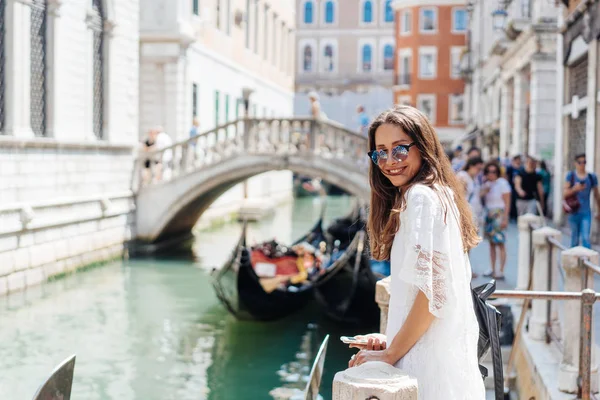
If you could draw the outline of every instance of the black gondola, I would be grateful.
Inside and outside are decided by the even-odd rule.
[[[250,251],[246,245],[246,224],[244,223],[240,239],[232,256],[221,270],[214,271],[213,286],[218,298],[232,314],[241,319],[252,319],[265,321],[278,319],[297,311],[312,300],[315,286],[331,279],[352,259],[358,245],[358,236],[352,237],[346,235],[347,239],[343,237],[345,249],[337,259],[321,274],[300,284],[277,288],[267,293],[252,265]],[[333,246],[332,242],[323,231],[322,227],[323,211],[319,220],[307,235],[298,240],[294,244],[306,242],[316,245],[324,240],[330,250]],[[355,210],[348,218],[352,218],[359,213]]]

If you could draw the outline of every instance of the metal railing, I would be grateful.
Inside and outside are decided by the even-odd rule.
[[[579,350],[579,369],[577,385],[579,390],[578,398],[585,399],[596,398],[591,391],[591,382],[592,316],[593,309],[596,299],[600,298],[600,293],[595,292],[593,286],[593,274],[600,274],[600,266],[592,263],[589,259],[580,256],[577,260],[578,268],[581,272],[581,292],[558,292],[555,286],[558,282],[554,282],[555,271],[565,284],[566,278],[564,268],[558,261],[557,251],[563,252],[570,249],[554,237],[548,235],[546,242],[548,246],[546,291],[497,291],[494,296],[498,298],[510,298],[547,300],[546,307],[546,318],[545,339],[546,343],[554,343],[564,353],[564,344],[553,330],[553,315],[552,300],[581,300]],[[534,271],[534,247],[533,232],[542,226],[529,223],[528,227],[529,241],[529,289],[531,289],[532,278]],[[523,312],[528,312],[524,308]]]

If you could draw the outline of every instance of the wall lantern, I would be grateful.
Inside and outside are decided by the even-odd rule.
[[[507,14],[506,10],[502,9],[503,8],[498,8],[492,12],[493,27],[495,31],[501,31],[505,29],[505,25],[508,14]]]

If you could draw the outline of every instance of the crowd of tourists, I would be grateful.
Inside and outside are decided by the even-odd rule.
[[[471,208],[477,225],[490,246],[491,269],[483,275],[504,280],[504,270],[506,259],[506,230],[510,221],[515,221],[517,217],[528,213],[548,218],[551,211],[549,203],[552,186],[552,176],[545,160],[539,160],[529,155],[524,157],[517,155],[510,157],[508,152],[503,159],[494,159],[484,162],[479,148],[473,146],[464,155],[462,146],[458,146],[448,155],[453,169],[464,186],[464,192]],[[592,193],[600,209],[600,194],[598,190],[598,179],[596,174],[586,172],[586,154],[578,154],[574,160],[574,168],[567,173],[564,187],[557,189],[563,191],[563,207],[568,216],[568,220],[571,233],[571,246],[581,245],[590,248],[590,234],[592,217],[591,202]]]

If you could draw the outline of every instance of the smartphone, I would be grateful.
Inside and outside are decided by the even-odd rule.
[[[340,339],[343,343],[348,344],[352,344],[367,345],[368,343],[368,339],[358,339],[355,337],[341,336]]]

